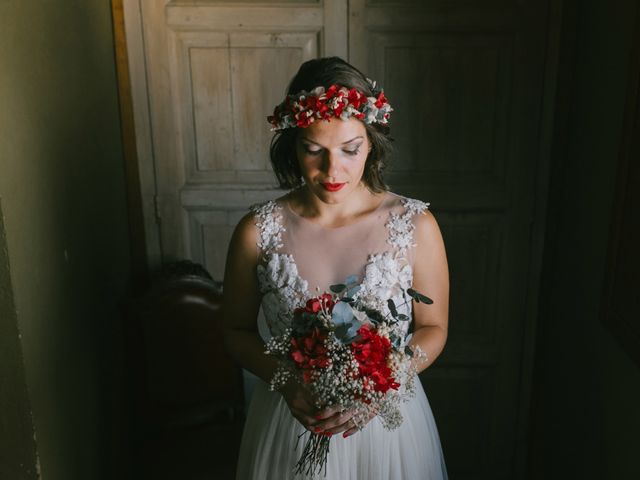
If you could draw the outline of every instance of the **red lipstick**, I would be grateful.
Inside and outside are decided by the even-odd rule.
[[[331,192],[335,192],[341,189],[347,183],[322,183],[322,185],[326,190]]]

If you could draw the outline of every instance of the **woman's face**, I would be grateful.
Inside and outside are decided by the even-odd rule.
[[[329,121],[316,121],[308,127],[300,130],[296,140],[296,151],[301,173],[308,188],[321,200],[327,203],[338,203],[347,197],[360,186],[370,146],[365,126],[362,122],[353,117],[346,120],[337,119]]]

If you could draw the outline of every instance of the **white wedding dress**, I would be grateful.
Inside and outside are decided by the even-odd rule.
[[[386,300],[393,297],[397,306],[404,302],[402,292],[412,285],[412,267],[416,249],[413,237],[415,216],[423,213],[429,205],[388,192],[377,209],[348,225],[335,228],[326,228],[295,214],[284,200],[272,201],[252,207],[259,232],[258,247],[262,261],[257,270],[266,327],[260,329],[276,336],[292,322],[292,312],[309,298],[329,290],[330,285],[343,282],[350,275],[358,275],[361,287],[357,295],[363,302],[387,312]],[[292,473],[308,436],[297,439],[306,430],[291,414],[280,393],[270,391],[267,384],[259,380],[252,394],[241,444],[236,479],[277,480],[315,478],[333,480],[438,480],[448,479],[436,424],[420,381],[416,379],[416,395],[400,407],[404,419],[399,429],[386,431],[378,418],[374,418],[360,431],[345,439],[340,434],[332,437],[325,476],[309,477]],[[411,306],[409,302],[398,311],[410,314]]]

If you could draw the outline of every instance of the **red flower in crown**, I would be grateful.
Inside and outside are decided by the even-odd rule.
[[[348,114],[368,123],[380,123],[386,125],[389,117],[389,113],[392,109],[381,90],[377,95],[374,101],[370,101],[364,93],[354,88],[349,89],[335,84],[326,89],[318,87],[309,92],[303,91],[286,97],[284,101],[274,109],[273,115],[266,117],[272,126],[272,130],[281,130],[294,127],[306,128],[317,119],[328,120],[332,118],[343,118],[346,109]],[[371,82],[376,92],[374,82]]]
[[[378,109],[382,108],[385,103],[388,103],[387,99],[384,94],[383,92],[380,92],[375,102],[375,105]]]
[[[354,88],[353,87],[350,91],[349,89],[348,98],[349,104],[350,104],[356,109],[360,108],[363,102],[366,102],[366,98],[364,94],[361,93]]]

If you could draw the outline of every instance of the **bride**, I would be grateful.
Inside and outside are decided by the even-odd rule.
[[[277,360],[265,353],[265,339],[259,333],[257,319],[261,305],[270,336],[281,334],[293,320],[293,311],[315,295],[355,274],[360,285],[360,300],[374,304],[410,287],[433,298],[433,305],[411,302],[403,307],[412,319],[412,331],[404,330],[406,342],[426,353],[426,359],[416,366],[419,372],[429,367],[443,350],[447,338],[449,290],[447,260],[440,230],[426,203],[389,192],[381,176],[390,150],[389,124],[391,108],[383,92],[355,68],[337,57],[306,61],[291,81],[287,97],[268,119],[275,133],[270,152],[273,168],[281,187],[289,192],[273,201],[254,206],[235,229],[229,249],[224,282],[225,344],[238,363],[261,379],[254,390],[246,420],[237,468],[237,479],[283,479],[312,478],[293,473],[304,444],[297,438],[306,431],[333,436],[325,473],[320,478],[362,480],[378,479],[439,480],[448,478],[437,429],[427,398],[418,380],[416,395],[400,406],[404,421],[396,430],[385,430],[379,418],[372,414],[364,428],[353,420],[354,412],[328,408],[319,411],[308,388],[291,380],[276,393],[267,387],[278,366]]]

